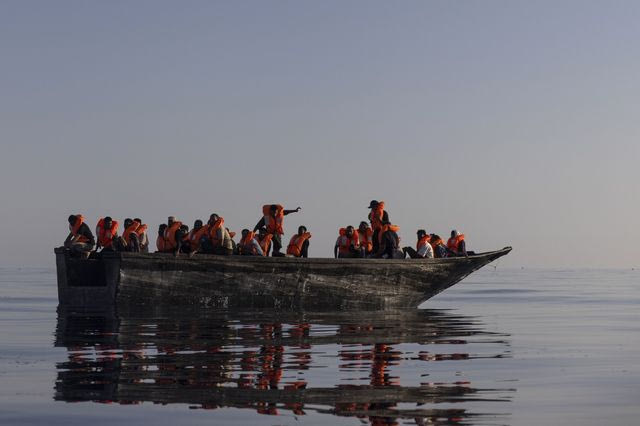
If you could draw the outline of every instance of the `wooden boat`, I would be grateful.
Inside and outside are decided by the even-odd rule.
[[[468,275],[511,251],[511,246],[498,250],[466,257],[435,259],[407,259],[397,260],[375,259],[283,258],[201,255],[175,257],[169,254],[102,253],[99,260],[74,259],[62,248],[55,249],[56,258],[59,302],[64,305],[83,307],[111,305],[126,306],[138,306],[164,304],[224,307],[271,307],[283,309],[391,309],[415,307],[463,279]]]

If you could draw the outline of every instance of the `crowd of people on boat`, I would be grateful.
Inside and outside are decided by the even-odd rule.
[[[191,256],[200,253],[220,255],[269,256],[278,257],[289,256],[307,258],[311,235],[305,226],[300,226],[296,234],[291,237],[284,253],[282,241],[284,216],[301,211],[300,207],[289,210],[278,204],[270,204],[262,206],[262,216],[252,230],[242,229],[239,242],[233,238],[237,235],[226,227],[224,218],[215,213],[211,214],[206,224],[200,219],[195,221],[192,228],[172,216],[168,217],[167,223],[159,225],[154,252],[171,253],[178,257],[181,253]],[[400,247],[399,227],[391,222],[383,201],[372,200],[369,205],[368,221],[361,221],[357,229],[350,225],[340,229],[334,248],[334,258],[380,258],[384,259],[423,258],[437,258],[467,256],[474,253],[467,250],[464,235],[454,229],[446,243],[438,234],[429,234],[423,229],[417,230],[417,242],[415,247]],[[107,251],[147,253],[151,250],[149,246],[148,227],[140,218],[124,219],[122,235],[119,234],[119,222],[107,216],[98,220],[94,235],[80,213],[68,217],[70,231],[63,245],[75,256],[87,258],[93,253]]]

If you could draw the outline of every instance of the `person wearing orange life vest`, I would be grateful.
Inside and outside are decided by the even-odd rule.
[[[373,231],[372,240],[372,253],[378,253],[379,250],[380,234],[384,222],[390,222],[389,216],[385,209],[385,205],[384,201],[372,200],[368,208],[371,210],[368,216]]]
[[[228,231],[224,226],[224,219],[214,212],[210,217],[208,223],[208,232],[201,241],[201,245],[205,253],[220,255],[229,255],[233,254],[233,244]]]
[[[301,211],[301,206],[293,210],[285,210],[282,205],[273,204],[271,205],[264,205],[262,209],[263,213],[262,217],[256,225],[253,230],[255,232],[262,227],[266,227],[267,233],[272,234],[273,250],[272,256],[277,257],[285,256],[280,251],[282,247],[282,235],[284,234],[283,225],[284,216]]]
[[[164,238],[164,248],[163,252],[168,253],[172,253],[177,256],[180,252],[182,248],[182,243],[185,233],[182,228],[182,222],[176,220],[174,216],[168,216],[167,226],[164,231],[163,240]]]
[[[422,258],[433,258],[434,256],[433,249],[430,243],[430,235],[423,229],[417,230],[417,239],[416,250],[411,247],[404,247],[403,252],[411,258],[415,259]]]
[[[365,258],[369,256],[373,253],[373,231],[366,222],[362,221],[359,226],[358,231],[358,236],[360,247],[361,253],[360,257]]]
[[[389,221],[383,221],[382,227],[379,232],[379,248],[374,257],[388,259],[402,259],[405,255],[399,248],[400,239],[397,233],[399,227],[390,223]]]
[[[70,233],[65,240],[63,246],[71,251],[72,254],[80,257],[86,258],[92,250],[95,244],[95,239],[88,225],[84,221],[84,217],[79,214],[68,216],[69,229]]]
[[[259,229],[258,234],[256,238],[260,245],[264,253],[264,256],[269,256],[269,254],[271,247],[272,234],[268,234],[266,230],[267,229],[263,227]]]
[[[138,228],[136,229],[136,233],[138,237],[139,248],[140,252],[144,253],[148,253],[149,249],[149,239],[147,233],[148,226],[142,222],[141,218],[134,218],[133,220],[139,224]]]
[[[447,242],[447,249],[450,256],[463,257],[468,257],[468,253],[466,249],[466,245],[464,235],[460,233],[456,230],[451,230],[451,236]]]
[[[193,229],[186,234],[183,241],[185,241],[185,245],[190,256],[192,256],[198,252],[200,248],[200,243],[202,238],[208,231],[208,227],[203,226],[203,221],[198,219],[194,221]]]
[[[240,255],[251,256],[263,256],[265,255],[259,243],[255,237],[255,233],[247,229],[243,229],[241,233],[243,237],[238,245],[238,252]]]
[[[308,256],[309,239],[311,238],[311,233],[307,232],[307,228],[304,226],[300,226],[298,229],[298,233],[291,238],[289,244],[287,248],[287,254],[294,257],[298,257],[307,258]]]
[[[139,222],[136,222],[130,218],[126,218],[124,221],[124,230],[123,234],[120,238],[125,251],[134,252],[140,252],[140,245],[137,230],[141,225]]]
[[[430,234],[430,244],[433,250],[435,258],[444,258],[448,257],[448,252],[443,240],[439,235],[435,234]]]
[[[165,252],[165,248],[166,244],[165,239],[165,232],[167,228],[167,224],[161,224],[158,229],[158,233],[156,241],[156,247],[157,251],[155,252],[161,252],[159,253]]]
[[[101,248],[108,251],[121,251],[123,248],[118,237],[118,232],[119,223],[108,216],[105,217],[100,219],[99,220],[96,227],[97,242],[96,251]]]
[[[342,228],[339,230],[339,234],[334,247],[334,258],[359,258],[361,254],[360,246],[358,237],[358,233],[353,226],[347,226],[346,228]]]

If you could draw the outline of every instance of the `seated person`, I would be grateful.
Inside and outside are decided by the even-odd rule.
[[[125,247],[119,242],[121,241],[118,237],[118,232],[119,223],[108,216],[99,220],[96,228],[97,242],[96,251],[101,248],[105,251],[123,251]]]
[[[190,245],[188,239],[189,229],[188,225],[184,224],[182,224],[179,229],[181,234],[182,234],[182,238],[180,241],[180,247],[181,247],[180,251],[184,253],[190,253]]]
[[[225,219],[214,213],[210,215],[208,223],[208,231],[201,241],[201,246],[205,253],[220,255],[229,255],[233,254],[233,245],[231,237],[224,226],[224,220]]]
[[[225,228],[229,235],[231,242],[233,253],[236,253],[237,251],[237,244],[234,239],[236,233],[228,229],[230,228]]]
[[[121,238],[122,240],[121,242],[123,246],[125,251],[134,252],[140,252],[140,244],[138,235],[137,230],[141,225],[140,223],[135,221],[130,218],[126,218],[124,221],[124,226],[125,230]]]
[[[164,250],[161,251],[167,253],[172,253],[177,256],[180,252],[182,248],[182,243],[185,234],[182,227],[182,222],[175,220],[175,216],[169,216],[166,228],[165,228],[163,237],[164,241]]]
[[[287,255],[297,257],[307,258],[308,256],[309,239],[311,238],[311,233],[307,232],[307,228],[304,226],[300,226],[298,229],[298,233],[292,237],[287,248]]]
[[[403,252],[411,258],[415,259],[420,258],[433,258],[434,256],[433,249],[430,243],[430,235],[426,233],[425,229],[421,229],[417,231],[417,242],[415,251],[412,247],[404,247]]]
[[[191,257],[200,250],[200,243],[202,238],[208,231],[208,227],[203,225],[203,221],[198,219],[194,223],[193,228],[185,237],[188,247],[188,252]]]
[[[243,229],[241,233],[243,237],[238,245],[238,254],[248,256],[265,256],[263,251],[255,237],[255,233],[247,229]]]
[[[358,237],[358,233],[353,226],[347,226],[346,228],[342,228],[339,230],[339,234],[334,247],[334,258],[357,258],[361,257],[361,251]]]
[[[466,247],[465,238],[464,234],[459,233],[456,229],[451,231],[451,236],[447,242],[447,249],[450,256],[461,257],[466,257],[470,254],[475,254],[472,252],[467,252]]]
[[[358,236],[361,253],[361,257],[365,258],[371,256],[373,252],[373,231],[366,221],[362,221],[360,224],[357,232]]]
[[[261,227],[258,232],[257,239],[263,251],[265,256],[269,256],[271,248],[271,242],[273,235],[268,233],[265,227]]]
[[[390,223],[389,221],[383,221],[383,225],[379,233],[379,248],[375,257],[387,259],[402,259],[406,255],[399,249],[400,239],[397,233],[399,227]]]
[[[430,244],[433,250],[435,258],[446,258],[448,255],[447,249],[443,241],[439,235],[435,234],[430,234]]]
[[[164,236],[167,228],[167,224],[160,224],[158,230],[158,235],[156,241],[156,245],[157,251],[155,252],[161,252],[159,253],[165,252],[165,247],[166,245]]]
[[[143,224],[141,218],[134,218],[133,220],[139,224],[138,228],[136,229],[136,233],[138,237],[139,251],[143,253],[149,253],[149,239],[147,233],[148,228],[146,224]]]
[[[92,251],[95,244],[95,240],[88,225],[84,221],[84,217],[79,214],[68,216],[69,228],[70,232],[64,242],[64,247],[70,250],[72,256],[76,256],[84,258],[88,258],[90,252]]]

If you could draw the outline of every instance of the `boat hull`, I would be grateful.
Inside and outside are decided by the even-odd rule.
[[[375,259],[311,259],[200,255],[175,257],[169,254],[103,253],[100,260],[85,260],[70,258],[64,249],[56,249],[59,297],[60,304],[83,307],[112,305],[125,306],[152,306],[158,304],[210,306],[227,308],[238,307],[267,307],[287,309],[389,309],[414,307],[458,282],[474,271],[508,253],[511,247],[462,258],[389,260]]]

